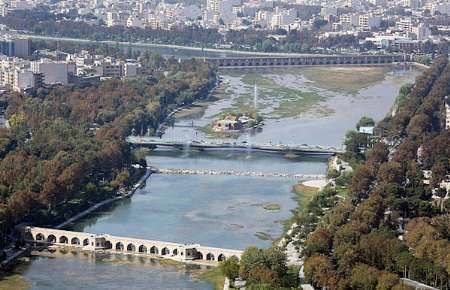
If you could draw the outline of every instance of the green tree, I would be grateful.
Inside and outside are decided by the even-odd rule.
[[[368,127],[375,126],[375,122],[372,118],[365,116],[363,116],[358,122],[356,126],[357,131],[358,130],[362,127]]]
[[[227,277],[232,281],[234,281],[238,276],[239,278],[239,260],[236,256],[232,256],[224,261],[220,262],[219,266],[221,271],[223,275]]]

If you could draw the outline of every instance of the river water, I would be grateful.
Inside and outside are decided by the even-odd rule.
[[[288,178],[239,176],[191,175],[152,175],[143,189],[138,190],[132,198],[117,203],[70,226],[74,230],[183,243],[194,242],[205,245],[237,249],[252,245],[267,247],[283,233],[282,221],[288,219],[296,204],[293,200],[292,187],[297,181]],[[316,73],[315,68],[302,69],[298,68],[238,70],[225,70],[221,72],[225,82],[215,94],[216,100],[209,103],[207,107],[178,119],[163,137],[189,140],[214,139],[221,138],[203,129],[222,112],[251,107],[255,100],[253,85],[257,84],[256,109],[265,118],[262,132],[243,134],[229,140],[235,142],[314,144],[341,146],[345,132],[353,127],[361,116],[368,115],[378,120],[387,114],[401,85],[412,80],[420,73],[417,69],[401,66],[383,67],[382,75],[361,88],[350,83],[346,88],[333,88],[331,79]],[[169,266],[150,259],[110,255],[93,256],[76,253],[41,253],[34,256],[31,261],[19,267],[17,271],[30,283],[33,289],[213,289],[213,285],[198,281],[190,274],[199,270],[192,266]],[[326,170],[326,159],[301,157],[287,159],[282,156],[267,153],[237,152],[203,152],[156,150],[147,157],[148,163],[161,168],[173,168],[320,174],[324,174]],[[279,205],[279,210],[268,210],[263,207],[267,204]]]

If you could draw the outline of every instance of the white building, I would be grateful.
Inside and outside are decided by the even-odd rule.
[[[340,23],[344,25],[347,24],[351,26],[358,26],[359,24],[359,15],[355,13],[351,13],[353,14],[344,14],[340,15]]]
[[[412,32],[412,28],[413,26],[411,18],[404,18],[396,22],[395,26],[397,30],[405,32]]]
[[[417,40],[422,41],[427,40],[431,35],[431,31],[427,25],[423,23],[421,23],[417,26],[412,27],[412,32],[415,36]]]
[[[218,13],[220,9],[221,0],[207,0],[207,10],[210,11]]]
[[[33,88],[39,86],[40,75],[27,70],[16,70],[14,73],[14,78],[13,87],[12,87],[14,91],[22,92],[28,89]]]
[[[131,16],[127,19],[126,26],[129,27],[143,27],[144,25],[144,21],[138,17],[136,16]]]
[[[358,23],[359,27],[363,30],[370,30],[375,28],[379,28],[381,23],[381,17],[377,15],[369,14],[361,14],[360,16],[359,14]]]
[[[65,85],[68,84],[69,64],[65,62],[56,62],[46,59],[42,59],[38,61],[31,62],[31,69],[33,72],[42,74],[43,78],[43,83],[48,85],[59,84]]]

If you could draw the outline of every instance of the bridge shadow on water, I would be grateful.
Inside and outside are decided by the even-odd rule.
[[[205,265],[181,263],[171,260],[157,258],[147,255],[135,255],[122,253],[100,252],[88,252],[68,247],[66,248],[47,248],[45,247],[38,250],[33,250],[31,254],[31,260],[35,259],[46,258],[55,259],[53,258],[78,260],[79,262],[98,263],[107,263],[113,265],[124,265],[138,267],[145,267],[154,269],[158,269],[180,271],[187,273],[193,272],[210,267]],[[26,262],[21,264],[21,270],[26,270],[26,269],[30,263]]]
[[[210,149],[202,151],[190,148],[189,150],[182,150],[170,148],[158,148],[149,152],[150,161],[152,156],[178,158],[208,158],[226,160],[234,160],[265,159],[280,159],[289,162],[315,162],[320,163],[327,162],[328,156],[295,155],[285,155],[273,152],[253,151],[250,154],[246,149],[239,150],[235,149],[225,150],[222,149],[218,150]]]

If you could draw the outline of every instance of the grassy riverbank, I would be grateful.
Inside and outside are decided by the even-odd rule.
[[[207,282],[213,285],[215,290],[222,290],[224,286],[225,278],[221,271],[219,267],[213,267],[215,268],[208,269],[201,273],[194,276],[194,278],[198,279],[198,280]]]
[[[25,290],[31,288],[31,284],[23,278],[23,276],[19,274],[13,274],[9,275],[1,276],[0,281],[0,290],[13,290],[11,289],[18,290]]]
[[[316,196],[320,189],[316,187],[307,186],[301,183],[299,183],[295,185],[293,190],[295,194],[294,198],[297,202],[300,209],[304,209],[315,196]]]

